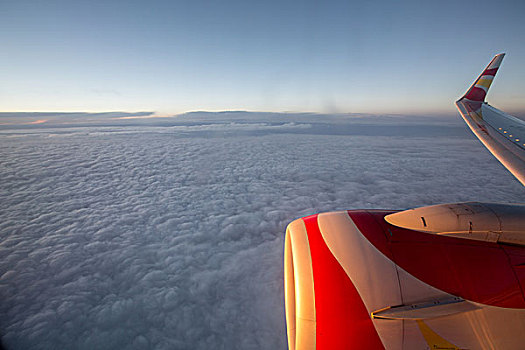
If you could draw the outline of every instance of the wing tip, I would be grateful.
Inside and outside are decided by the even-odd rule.
[[[488,68],[499,68],[500,65],[505,55],[504,51],[503,53],[498,53],[500,54],[495,55]]]
[[[474,82],[467,91],[458,101],[458,102],[465,99],[470,102],[483,103],[485,100],[486,95],[495,76],[500,66],[505,55],[504,52],[495,55],[486,67]]]

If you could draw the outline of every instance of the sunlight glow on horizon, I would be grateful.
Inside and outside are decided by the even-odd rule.
[[[162,115],[173,115],[198,110],[218,111],[236,110],[284,112],[430,114],[456,114],[454,101],[463,94],[494,54],[506,51],[507,55],[487,99],[505,111],[525,111],[525,70],[521,63],[525,61],[525,23],[520,20],[525,4],[506,1],[492,5],[491,23],[479,23],[478,18],[485,15],[488,1],[475,5],[444,1],[437,4],[412,1],[365,3],[334,0],[321,4],[308,0],[300,5],[293,2],[238,3],[232,0],[219,4],[197,1],[192,4],[158,0],[149,3],[131,2],[124,6],[112,0],[103,4],[54,0],[44,3],[31,0],[24,3],[10,0],[0,6],[0,36],[7,54],[0,56],[2,79],[0,86],[0,101],[3,111],[77,111],[81,112],[150,110]]]

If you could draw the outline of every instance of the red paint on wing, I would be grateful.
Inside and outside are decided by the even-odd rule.
[[[310,247],[314,280],[315,305],[316,309],[316,348],[320,350],[327,349],[384,349],[382,344],[364,304],[355,287],[333,255],[322,238],[317,221],[317,214],[303,219],[305,223]]]
[[[498,68],[494,68],[490,69],[486,69],[482,74],[482,76],[485,75],[495,76],[498,70]]]
[[[377,212],[369,211],[369,217],[350,211],[349,215],[365,237],[381,251],[399,266],[422,281],[446,292],[473,301],[488,305],[511,308],[525,308],[525,301],[517,275],[520,268],[511,266],[508,253],[499,244],[443,236],[402,229],[388,224],[384,219],[385,211]],[[382,236],[387,238],[388,244],[377,244],[378,238]],[[520,278],[525,278],[524,274]]]
[[[477,87],[472,87],[471,89],[465,97],[465,98],[470,100],[473,101],[484,101],[486,94],[485,90],[482,89]]]

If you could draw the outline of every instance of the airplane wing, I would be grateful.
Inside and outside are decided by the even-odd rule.
[[[402,211],[372,210],[354,210],[317,214],[295,220],[287,226],[284,260],[285,304],[288,343],[291,350],[328,349],[524,349],[525,338],[525,205],[471,202],[436,205]],[[486,104],[484,99],[503,58],[502,53],[494,58],[466,93],[456,104],[467,124],[488,149],[525,185],[525,127],[523,122]]]
[[[498,70],[505,54],[500,54],[495,56],[486,68],[462,97],[455,103],[463,118],[474,133],[493,155],[525,186],[525,122],[517,118],[507,114],[491,106],[485,102],[485,97]]]

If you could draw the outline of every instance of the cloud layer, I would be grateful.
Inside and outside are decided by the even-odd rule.
[[[1,133],[0,138],[0,300],[0,334],[6,348],[22,349],[74,348],[79,349],[144,349],[286,349],[282,270],[283,238],[286,225],[295,218],[321,211],[363,208],[403,208],[440,203],[475,200],[479,201],[520,202],[525,198],[521,185],[458,123],[418,123],[411,131],[368,117],[341,133],[339,125],[347,125],[337,118],[319,122],[281,116],[286,122],[260,116],[256,122],[246,115],[228,119],[223,116],[212,121],[186,116],[187,125],[164,127],[78,128]]]

